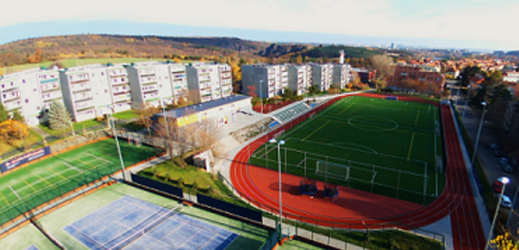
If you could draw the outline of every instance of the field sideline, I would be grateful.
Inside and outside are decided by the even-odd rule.
[[[284,140],[286,144],[281,146],[281,156],[282,168],[290,173],[368,191],[406,200],[421,204],[432,202],[443,190],[445,179],[440,169],[437,174],[436,158],[442,156],[442,144],[438,107],[428,104],[354,96],[350,96],[340,100],[324,110],[278,136],[276,140]],[[278,169],[276,145],[267,143],[256,150],[250,160],[250,164]]]

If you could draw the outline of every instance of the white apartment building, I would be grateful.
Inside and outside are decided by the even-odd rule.
[[[133,63],[126,67],[128,74],[131,90],[132,104],[134,109],[141,109],[145,106],[151,105],[156,107],[169,104],[175,101],[173,96],[172,85],[170,80],[171,74],[169,64],[160,62],[151,61],[149,62],[145,62]]]
[[[242,93],[250,95],[250,86],[254,86],[255,90],[255,95],[262,98],[271,98],[278,95],[282,94],[284,89],[288,87],[288,65],[277,65],[257,64],[252,65],[242,65]]]
[[[177,101],[181,98],[183,98],[186,102],[188,98],[188,91],[187,74],[185,65],[181,64],[170,64],[169,66],[169,70],[171,82],[172,92],[175,102],[179,102]]]
[[[52,101],[63,102],[58,70],[54,69],[49,70],[45,69],[32,69],[17,73],[3,76],[0,79],[0,100],[8,112],[18,110],[25,118],[26,125],[35,126],[45,121],[46,116],[44,115],[52,102]]]
[[[309,85],[308,82],[308,73],[306,65],[297,65],[293,66],[290,66],[288,70],[288,74],[289,78],[288,85],[291,90],[297,95],[301,95],[305,93]]]
[[[322,64],[318,65],[312,65],[312,80],[313,84],[317,85],[318,87],[321,91],[325,91],[329,89],[332,84],[333,80],[333,64]]]
[[[100,65],[91,65],[87,66],[81,66],[60,70],[60,76],[65,106],[70,113],[74,122],[79,122],[99,117],[112,112],[112,93],[106,70],[108,66]]]
[[[188,79],[189,95],[189,100],[196,103],[204,103],[212,100],[216,100],[226,96],[230,96],[232,92],[232,77],[229,65],[225,64],[205,63],[195,63],[187,66],[186,69]]]
[[[342,89],[346,87],[346,84],[350,82],[351,78],[350,74],[351,66],[348,64],[337,64],[333,66],[333,80],[332,84],[338,88]]]
[[[132,108],[131,90],[129,82],[128,75],[127,71],[123,64],[114,65],[108,64],[105,69],[108,86],[111,97],[111,103],[112,113],[116,113],[128,110]]]
[[[519,72],[507,72],[503,74],[503,82],[512,83],[519,83]]]

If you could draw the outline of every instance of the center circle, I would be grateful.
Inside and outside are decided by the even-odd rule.
[[[380,132],[393,131],[398,128],[398,123],[391,119],[379,116],[361,115],[363,116],[355,116],[349,119],[348,120],[348,124],[353,127],[358,129],[375,132]]]

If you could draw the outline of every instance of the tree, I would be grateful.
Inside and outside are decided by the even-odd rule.
[[[312,95],[320,93],[320,90],[317,85],[313,84],[309,86],[308,89],[308,93]]]
[[[0,138],[8,144],[13,145],[15,140],[21,140],[23,139],[29,134],[27,126],[23,123],[15,120],[9,119],[0,123]]]
[[[25,119],[22,114],[18,110],[14,110],[12,114],[12,119],[19,122],[24,123],[25,123]]]
[[[50,106],[48,114],[49,126],[52,130],[59,131],[63,133],[64,132],[71,127],[71,117],[69,113],[63,105],[64,104],[58,103],[60,102],[53,101]]]
[[[294,95],[294,93],[290,88],[286,87],[283,92],[282,96],[287,99],[289,99],[293,97]]]
[[[6,121],[8,118],[9,120],[9,115],[7,111],[1,102],[0,103],[0,123]]]
[[[386,84],[388,76],[389,77],[393,75],[394,71],[395,68],[393,64],[394,62],[393,58],[390,57],[386,55],[376,55],[372,57],[369,59],[371,66],[372,69],[376,69],[376,76],[375,81],[377,85],[378,88],[383,88]]]
[[[151,105],[141,105],[139,109],[135,110],[138,116],[138,121],[137,119],[136,123],[144,127],[148,130],[149,135],[151,135],[151,129],[150,129],[153,124],[152,116],[160,111],[159,109]]]
[[[256,90],[256,86],[254,85],[249,85],[251,86],[247,86],[248,91],[247,94],[248,95],[254,98],[255,97],[257,97]]]

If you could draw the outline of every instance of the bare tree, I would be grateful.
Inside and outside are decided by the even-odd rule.
[[[160,111],[158,108],[151,105],[141,105],[139,109],[135,110],[138,116],[138,121],[137,119],[136,123],[143,126],[148,130],[148,134],[151,135],[151,128],[153,124],[152,116]]]
[[[393,75],[395,69],[394,62],[393,58],[390,57],[386,55],[376,55],[370,58],[371,66],[372,68],[377,70],[376,75],[376,79],[375,79],[377,86],[377,88],[384,88],[387,82],[387,78]]]

